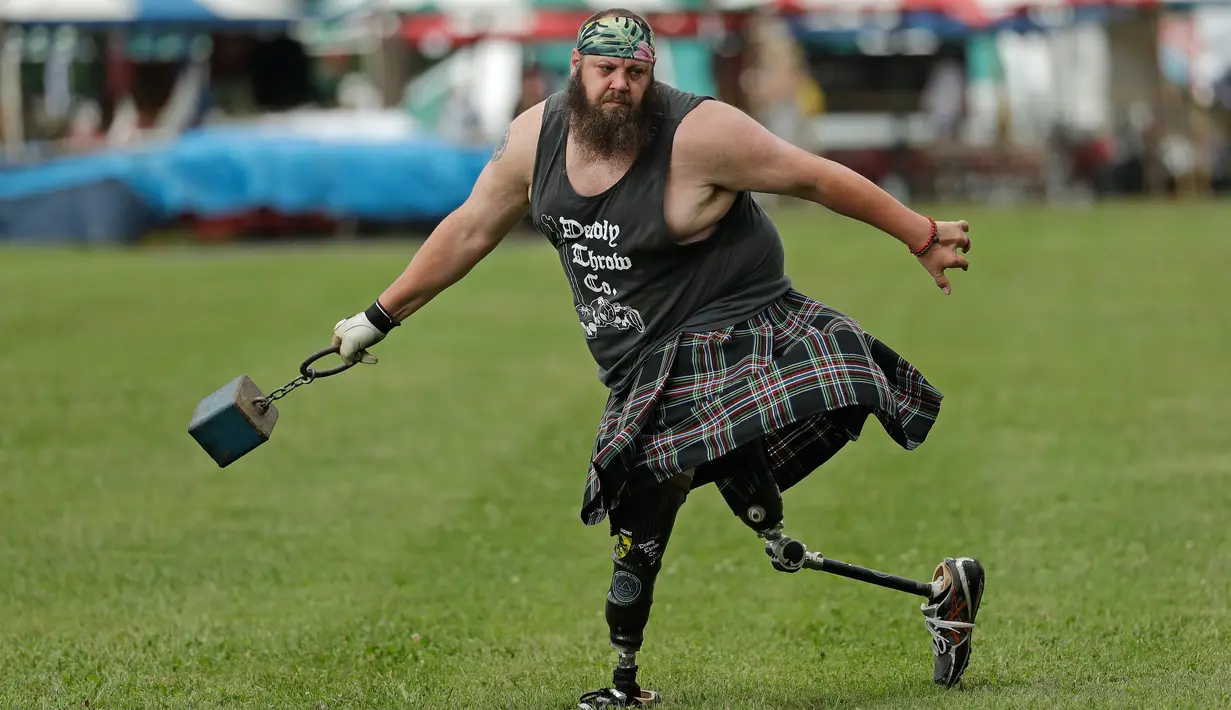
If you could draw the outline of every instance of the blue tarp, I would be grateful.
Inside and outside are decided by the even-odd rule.
[[[286,214],[310,214],[393,222],[428,221],[442,218],[464,201],[490,156],[490,147],[458,147],[430,137],[378,140],[301,137],[266,129],[214,129],[195,132],[165,146],[130,152],[115,152],[56,160],[41,165],[0,172],[0,240],[44,238],[50,240],[129,240],[151,226],[185,215],[220,216],[244,213],[263,208]]]
[[[159,223],[154,211],[123,183],[112,179],[77,185],[50,193],[42,193],[11,201],[0,200],[0,242],[112,244],[134,242]]]
[[[135,0],[135,19],[145,21],[170,22],[211,22],[232,19],[194,0]],[[291,20],[296,18],[288,17],[283,19]]]

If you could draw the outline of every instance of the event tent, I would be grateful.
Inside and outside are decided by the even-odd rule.
[[[303,7],[301,0],[0,0],[0,23],[19,25],[129,26],[146,24],[207,26],[218,27],[264,25],[284,27],[301,19]]]

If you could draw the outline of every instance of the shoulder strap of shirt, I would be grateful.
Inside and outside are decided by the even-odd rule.
[[[681,121],[694,109],[706,100],[713,100],[713,97],[685,92],[665,84],[659,84],[660,103],[662,114],[653,146],[655,162],[664,168],[670,164],[676,132]],[[666,169],[653,171],[665,181]]]
[[[567,115],[564,92],[560,91],[548,97],[544,107],[536,151],[532,180],[531,197],[533,202],[544,191],[546,182],[558,160],[562,159],[565,135],[565,123]]]

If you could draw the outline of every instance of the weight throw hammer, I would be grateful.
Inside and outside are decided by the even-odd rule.
[[[239,376],[199,402],[193,414],[188,429],[189,433],[222,469],[267,441],[271,436],[279,414],[273,402],[284,397],[298,387],[309,384],[318,379],[338,374],[352,367],[355,362],[321,370],[313,369],[312,364],[327,355],[339,353],[340,347],[335,345],[313,353],[301,363],[298,377],[265,396],[248,375]]]

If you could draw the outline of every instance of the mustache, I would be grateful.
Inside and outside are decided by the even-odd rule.
[[[607,87],[598,100],[591,100],[587,95],[579,73],[574,73],[569,79],[566,96],[572,134],[590,151],[599,156],[632,155],[646,145],[657,133],[657,118],[662,112],[657,84],[651,82],[640,102],[634,102],[630,92]],[[602,106],[607,101],[616,102],[616,106]]]

